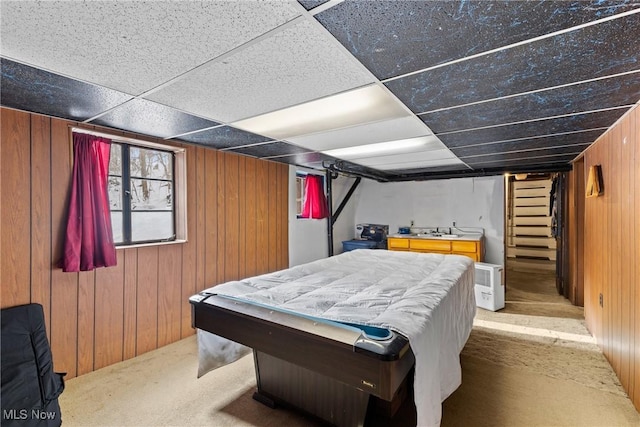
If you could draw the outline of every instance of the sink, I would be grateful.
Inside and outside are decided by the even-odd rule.
[[[460,234],[452,234],[434,233],[428,232],[430,233],[421,233],[401,234],[397,234],[392,237],[409,238],[424,238],[445,239],[454,239],[464,237]]]
[[[413,234],[410,236],[417,237],[431,238],[444,239],[453,239],[462,237],[462,235],[458,234],[452,234],[432,233],[416,233],[418,234]]]

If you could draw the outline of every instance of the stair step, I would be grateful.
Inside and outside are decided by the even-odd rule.
[[[556,265],[555,261],[533,259],[513,258],[509,258],[507,261],[507,268],[509,268],[518,271],[530,272],[543,271],[555,271]]]

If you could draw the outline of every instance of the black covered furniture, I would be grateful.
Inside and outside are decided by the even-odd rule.
[[[388,329],[343,323],[304,315],[239,299],[213,294],[205,291],[190,298],[193,326],[253,348],[257,386],[253,398],[271,407],[281,404],[301,409],[338,426],[364,425],[368,410],[379,410],[387,417],[392,417],[406,395],[407,385],[415,360],[407,338]]]
[[[40,304],[28,304],[0,310],[1,330],[0,352],[1,356],[1,387],[2,427],[21,426],[55,427],[61,425],[61,414],[58,397],[64,389],[63,374],[53,372],[52,356],[46,333],[43,309]]]

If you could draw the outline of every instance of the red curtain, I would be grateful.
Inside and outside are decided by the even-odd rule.
[[[115,247],[113,239],[108,194],[108,178],[111,140],[87,134],[73,133],[74,160],[72,184],[62,266],[64,272],[86,271],[101,267],[115,266],[117,261]]]
[[[320,219],[328,217],[328,212],[327,201],[324,193],[323,182],[323,177],[315,175],[307,175],[305,181],[305,196],[302,214],[302,218],[307,218]]]

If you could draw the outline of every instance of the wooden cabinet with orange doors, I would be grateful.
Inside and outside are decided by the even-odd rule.
[[[419,252],[463,255],[468,256],[475,261],[483,261],[484,257],[483,250],[483,238],[477,238],[468,239],[458,238],[449,240],[440,238],[436,239],[435,238],[389,237],[387,241],[388,250]]]

